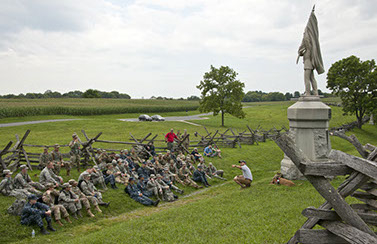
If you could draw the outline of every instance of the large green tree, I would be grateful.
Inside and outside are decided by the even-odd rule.
[[[199,110],[202,112],[208,112],[212,111],[215,116],[221,113],[222,117],[222,126],[224,126],[224,114],[228,113],[238,118],[244,118],[245,114],[242,108],[241,102],[245,95],[243,89],[245,84],[236,79],[237,73],[232,69],[227,66],[222,66],[218,69],[211,65],[210,71],[204,74],[203,79],[197,87],[197,88],[201,90],[201,98]]]
[[[358,127],[362,128],[362,118],[376,109],[377,103],[377,74],[375,60],[371,60],[361,61],[357,56],[352,56],[338,61],[332,65],[327,74],[327,88],[328,88],[341,98],[343,106],[343,110],[345,114],[355,114],[358,122]]]

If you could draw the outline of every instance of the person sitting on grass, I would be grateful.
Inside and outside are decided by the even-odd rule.
[[[41,234],[46,235],[50,233],[45,229],[44,224],[42,219],[45,218],[47,223],[47,229],[51,231],[57,231],[52,227],[51,220],[51,211],[49,207],[45,204],[37,202],[38,197],[36,195],[32,194],[28,196],[28,201],[25,205],[22,211],[21,216],[21,224],[24,225],[32,225],[37,224],[40,229]]]
[[[152,205],[156,207],[159,204],[160,200],[154,201],[149,198],[142,193],[138,188],[133,177],[129,178],[129,183],[124,190],[133,200],[147,206],[151,206]]]
[[[243,174],[244,175],[239,175],[235,177],[234,176],[234,181],[241,186],[241,189],[249,188],[253,180],[253,178],[252,174],[245,161],[243,160],[239,160],[240,166],[238,165],[232,165],[233,168],[238,168],[242,170]]]
[[[205,172],[203,170],[202,166],[198,166],[196,171],[195,171],[193,175],[193,179],[195,182],[199,182],[203,183],[205,187],[211,186],[208,182],[206,178]]]
[[[210,162],[208,167],[207,170],[207,174],[211,176],[212,177],[217,178],[223,180],[228,180],[225,178],[223,178],[224,171],[222,170],[217,170],[215,166]]]
[[[193,160],[198,161],[202,158],[202,155],[199,153],[197,148],[193,148],[195,149],[191,152],[191,155],[193,159]]]
[[[214,157],[218,155],[217,151],[215,151],[212,149],[212,145],[208,145],[204,150],[204,156],[210,157]]]

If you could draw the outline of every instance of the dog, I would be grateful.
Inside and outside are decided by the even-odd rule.
[[[279,171],[278,173],[276,173],[274,177],[273,177],[271,182],[270,183],[270,184],[281,185],[289,186],[290,187],[295,186],[295,183],[282,177],[282,175]]]

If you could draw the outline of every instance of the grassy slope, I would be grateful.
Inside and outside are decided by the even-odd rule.
[[[301,226],[305,219],[300,214],[303,209],[309,206],[317,206],[322,203],[322,199],[307,181],[295,182],[302,185],[293,188],[279,187],[267,184],[279,167],[283,154],[271,140],[258,145],[244,146],[240,149],[223,149],[224,159],[212,160],[218,168],[224,169],[229,180],[223,186],[221,181],[212,181],[217,186],[205,191],[156,208],[143,207],[130,199],[120,189],[106,191],[104,198],[113,202],[111,206],[94,219],[87,218],[59,228],[57,233],[46,237],[37,236],[34,240],[28,238],[31,232],[29,227],[20,227],[19,218],[7,215],[4,210],[13,202],[12,198],[0,197],[0,232],[7,234],[0,237],[0,242],[5,242],[21,240],[25,243],[46,241],[79,243],[86,242],[95,243],[112,242],[165,243],[283,243]],[[191,134],[195,131],[203,134],[205,129],[178,122],[150,123],[128,123],[115,121],[124,116],[93,116],[88,120],[4,128],[0,128],[1,147],[14,137],[14,133],[23,134],[27,128],[33,129],[26,143],[67,143],[73,130],[79,132],[83,127],[91,137],[103,130],[103,139],[128,140],[128,133],[132,132],[137,137],[143,136],[148,132],[158,133],[165,132],[171,127],[182,130],[186,127]],[[246,121],[226,117],[226,124],[241,131],[247,123],[253,128],[260,124],[266,129],[286,123],[286,109],[290,103],[272,103],[248,108]],[[242,158],[247,159],[255,179],[251,190],[240,191],[230,178],[241,172],[229,166]],[[366,125],[363,129],[354,131],[362,143],[377,144],[377,133],[376,126]],[[332,147],[357,155],[356,149],[340,138],[332,138]],[[352,121],[352,117],[342,117],[339,109],[334,107],[332,125],[337,125],[345,121]],[[219,117],[208,120],[194,122],[206,125],[209,130],[224,129],[218,127]],[[336,179],[333,184],[339,184],[342,179]],[[186,193],[197,192],[187,188]]]

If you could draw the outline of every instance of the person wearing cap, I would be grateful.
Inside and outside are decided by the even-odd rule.
[[[59,203],[60,204],[61,204],[72,213],[75,219],[78,219],[78,215],[80,217],[82,217],[81,212],[82,206],[78,196],[74,193],[71,190],[71,185],[68,183],[64,183],[62,186],[63,190],[61,191],[58,199]]]
[[[14,182],[13,178],[12,180],[12,174],[14,173],[9,170],[3,170],[3,174],[4,178],[0,183],[0,192],[5,196],[12,196],[18,198],[25,198],[30,194],[27,190],[23,189],[15,189]]]
[[[65,218],[68,223],[72,223],[69,217],[69,215],[66,209],[63,205],[59,204],[55,204],[55,199],[59,197],[59,193],[56,189],[55,191],[55,185],[51,183],[47,183],[46,186],[47,191],[43,194],[42,199],[45,204],[48,205],[51,211],[54,216],[56,223],[57,223],[61,226],[63,226],[62,222],[61,221],[61,217]]]
[[[93,184],[96,186],[100,185],[104,190],[107,190],[107,187],[105,183],[105,179],[103,174],[102,172],[96,164],[94,167],[93,165],[92,173],[89,175],[91,176],[90,178]]]
[[[179,183],[183,185],[184,185],[184,184],[180,178],[179,177],[179,171],[175,174],[169,171],[169,167],[165,167],[161,173],[162,175],[163,173],[164,178],[168,179],[171,183],[173,185],[175,183]],[[166,181],[167,183],[167,180]]]
[[[53,159],[52,158],[48,151],[48,147],[44,147],[43,151],[40,155],[39,159],[39,163],[38,168],[41,169],[45,168],[48,163],[49,162]]]
[[[197,148],[193,148],[195,149],[191,152],[191,157],[192,157],[194,161],[199,161],[202,157],[203,156],[199,153]]]
[[[169,169],[170,175],[174,176],[174,180],[172,181],[176,180],[175,181],[182,184],[183,185],[184,185],[179,176],[179,171],[177,167],[176,166],[176,162],[175,164],[174,160],[170,160],[169,165],[165,167]]]
[[[241,165],[232,165],[233,168],[238,168],[242,170],[243,174],[244,175],[239,175],[235,177],[234,176],[234,181],[241,186],[241,190],[242,189],[250,187],[251,184],[253,180],[253,178],[252,174],[245,161],[244,160],[240,160],[239,163]]]
[[[105,170],[102,171],[102,172],[104,176],[106,186],[110,181],[111,187],[111,188],[115,189],[119,189],[118,188],[116,185],[116,177],[120,175],[114,173],[117,173],[113,171],[113,165],[110,163],[108,163]]]
[[[69,144],[70,149],[71,147],[70,154],[71,158],[70,156],[72,166],[75,165],[76,165],[78,172],[80,172],[80,159],[81,161],[80,152],[80,143],[78,139],[78,137],[76,133],[75,132],[72,136],[73,139],[72,140]]]
[[[28,169],[26,165],[21,165],[20,168],[20,172],[15,176],[14,181],[14,187],[17,189],[24,189],[31,193],[41,196],[42,194],[41,190],[45,190],[45,187],[41,184],[37,182],[32,181],[31,178],[27,172]]]
[[[32,194],[28,196],[28,201],[25,205],[21,213],[21,224],[24,225],[36,225],[41,228],[40,229],[41,234],[45,235],[50,233],[44,228],[43,218],[45,218],[47,223],[47,229],[51,231],[57,231],[52,227],[51,220],[51,211],[48,205],[38,202],[37,201],[38,197],[36,195]]]
[[[154,194],[150,191],[148,191],[146,185],[147,181],[145,179],[144,175],[139,175],[138,181],[137,182],[137,186],[140,192],[144,195],[148,197],[150,197]]]
[[[67,173],[67,177],[68,175],[69,177],[71,168],[69,163],[68,162],[64,162],[63,159],[62,153],[59,150],[60,146],[58,144],[54,144],[54,149],[51,153],[51,157],[54,163],[54,173],[57,175],[61,174],[60,173],[61,167],[65,166]]]
[[[142,166],[137,169],[137,172],[139,176],[142,175],[144,176],[147,181],[149,179],[150,171],[147,167],[146,163],[147,165],[147,162],[145,161],[140,165]]]
[[[194,181],[190,178],[190,174],[191,176],[192,174],[188,168],[186,167],[186,163],[184,163],[179,171],[178,175],[182,183],[181,184],[185,186],[191,186],[197,189],[202,188],[204,187],[200,186]]]
[[[157,174],[155,180],[156,182],[162,190],[162,199],[169,202],[174,201],[179,197],[175,195],[174,195],[169,186],[163,181],[163,177],[159,174]]]
[[[165,141],[167,144],[167,149],[171,151],[173,149],[174,143],[175,140],[180,141],[180,140],[174,132],[173,127],[165,136]]]
[[[161,197],[163,196],[163,191],[159,184],[157,183],[155,179],[155,175],[153,174],[151,174],[149,179],[147,183],[147,190],[153,193],[153,194],[157,199],[161,201]]]
[[[47,183],[52,183],[56,185],[56,187],[63,183],[63,178],[59,176],[56,175],[52,170],[54,166],[53,162],[51,160],[47,165],[41,172],[39,176],[39,183],[40,183],[45,186],[46,186]]]
[[[193,178],[192,178],[195,182],[199,182],[203,183],[205,187],[211,186],[208,182],[206,178],[205,172],[203,170],[202,166],[198,166],[196,171],[194,171],[193,176]]]
[[[98,204],[107,206],[111,203],[107,203],[103,202],[102,197],[102,195],[93,184],[90,180],[90,174],[86,172],[84,172],[83,176],[83,180],[82,180],[78,182],[78,186],[83,193],[88,197],[89,196],[95,197],[98,201]]]
[[[225,178],[223,178],[224,171],[222,170],[217,170],[215,166],[210,162],[208,167],[207,168],[207,174],[211,176],[212,177],[217,178],[223,180],[228,180]]]
[[[71,179],[67,182],[71,185],[71,191],[78,196],[82,206],[86,209],[88,214],[90,217],[94,217],[94,215],[91,211],[91,207],[90,203],[92,203],[92,204],[98,212],[102,212],[101,209],[99,209],[97,200],[93,197],[91,196],[87,196],[84,194],[82,192],[78,186],[78,182],[73,179]]]
[[[137,186],[133,177],[132,176],[129,180],[129,183],[124,190],[133,200],[147,206],[151,206],[152,205],[157,207],[158,203],[159,205],[160,200],[154,201],[149,198],[140,191]]]
[[[167,168],[165,168],[161,174],[162,176],[162,180],[169,186],[170,190],[174,190],[181,194],[183,194],[184,191],[180,189],[176,186],[174,184],[172,180],[171,179],[169,172]]]

